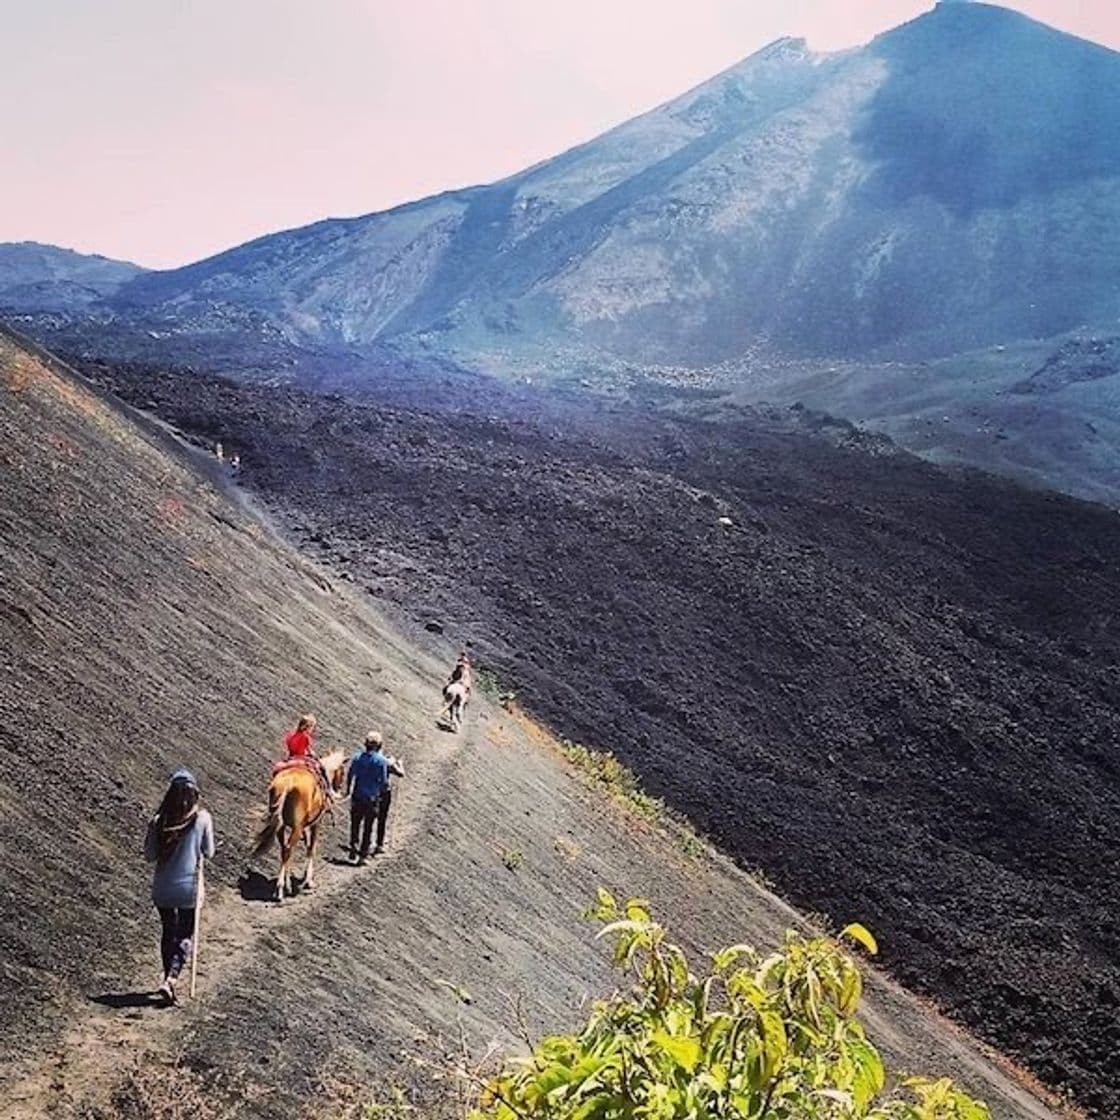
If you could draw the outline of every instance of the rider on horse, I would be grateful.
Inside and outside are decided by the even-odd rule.
[[[335,800],[328,776],[320,760],[314,752],[312,740],[317,726],[316,718],[311,713],[301,716],[295,729],[285,736],[285,746],[287,750],[287,762],[298,760],[303,761],[318,777],[329,802]]]
[[[464,686],[469,699],[472,689],[472,673],[470,660],[466,650],[461,650],[456,663],[447,681],[447,686],[460,681]]]

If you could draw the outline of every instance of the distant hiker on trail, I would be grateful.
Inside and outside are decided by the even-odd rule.
[[[346,789],[351,796],[350,836],[349,853],[351,860],[363,865],[370,852],[371,834],[375,817],[377,824],[375,855],[383,850],[387,820],[392,798],[391,775],[404,776],[404,770],[399,761],[382,753],[383,740],[380,732],[372,731],[366,737],[363,751],[354,754],[349,766]]]
[[[317,726],[317,721],[313,714],[308,713],[301,716],[295,729],[285,736],[285,745],[287,752],[286,763],[300,760],[318,776],[328,801],[333,801],[329,778],[322,764],[313,749],[313,739]]]
[[[465,708],[470,699],[473,688],[471,663],[466,650],[462,650],[443,690],[445,706],[441,713],[441,719],[445,714],[452,731],[456,732],[461,728]]]
[[[168,1004],[176,1003],[176,985],[182,969],[190,958],[196,923],[196,910],[202,903],[201,862],[214,857],[215,845],[212,818],[207,810],[200,807],[198,784],[189,770],[181,769],[176,771],[156,813],[149,822],[145,840],[145,858],[156,865],[152,884],[152,899],[159,912],[162,926],[161,951],[163,978],[158,990]]]

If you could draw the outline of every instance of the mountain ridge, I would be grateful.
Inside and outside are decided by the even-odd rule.
[[[97,254],[85,254],[69,249],[34,241],[0,243],[0,306],[23,311],[52,310],[78,310],[105,299],[144,269],[139,266]]]
[[[796,38],[779,39],[690,90],[557,156],[494,183],[456,189],[373,214],[325,221],[261,238],[181,269],[135,276],[81,317],[25,316],[22,328],[69,353],[210,369],[357,391],[395,362],[428,376],[458,369],[539,384],[627,393],[644,380],[742,395],[752,386],[776,402],[800,401],[877,427],[922,450],[928,414],[903,413],[911,383],[959,355],[961,372],[930,387],[931,411],[949,420],[931,454],[1037,479],[1020,413],[1007,405],[1008,392],[1076,334],[1120,335],[1120,54],[991,4],[941,4],[862,47],[821,55]],[[1030,433],[1056,461],[1070,432],[1120,420],[1120,378],[1105,379],[1092,401],[1061,389],[1047,396],[1055,428]],[[1113,467],[1077,442],[1077,471],[1043,474],[1049,484],[1120,502]],[[975,408],[996,416],[1014,437],[1003,448],[976,447]],[[988,351],[1015,345],[1034,348],[1022,367],[1006,370]],[[837,363],[857,364],[858,393],[821,376]],[[847,411],[869,386],[876,400],[860,412]],[[986,386],[979,396],[961,390],[975,380]],[[806,379],[797,363],[816,364]]]

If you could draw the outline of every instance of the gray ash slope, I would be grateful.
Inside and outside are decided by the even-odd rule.
[[[787,423],[758,419],[715,425],[645,416],[623,409],[580,420],[570,408],[533,422],[501,418],[501,401],[479,402],[487,416],[370,404],[149,371],[91,370],[184,429],[242,453],[247,484],[282,516],[298,539],[373,596],[419,622],[435,616],[457,637],[473,637],[488,667],[562,733],[617,753],[747,867],[762,867],[796,903],[843,920],[858,914],[883,936],[892,972],[1105,1118],[1120,1111],[1114,1056],[1119,1047],[1120,949],[1113,920],[1120,897],[1116,852],[1120,843],[1120,523],[1110,510],[971,474],[947,474],[839,424],[814,437]]]

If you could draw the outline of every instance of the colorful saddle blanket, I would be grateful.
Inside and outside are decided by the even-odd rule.
[[[272,767],[272,775],[293,769],[305,769],[317,777],[321,777],[321,772],[319,767],[312,758],[297,756],[275,762]]]

